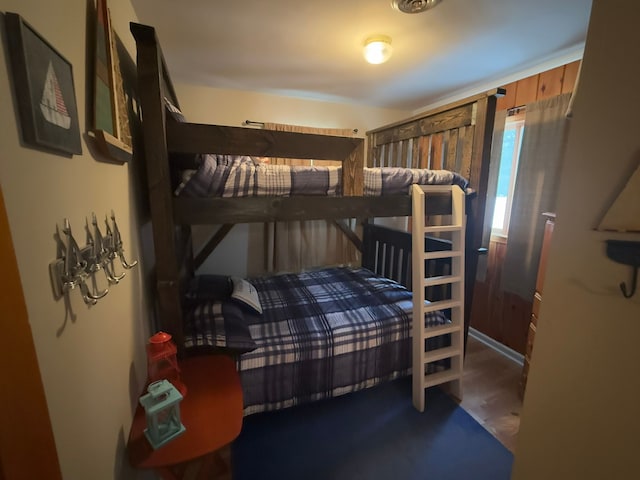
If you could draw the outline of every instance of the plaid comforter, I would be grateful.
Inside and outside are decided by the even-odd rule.
[[[341,194],[342,167],[322,166],[296,166],[272,165],[247,156],[215,155],[203,155],[199,169],[184,174],[184,180],[176,190],[176,194],[189,197],[236,197],[259,196],[288,196],[301,195],[334,196]],[[464,190],[468,182],[457,173],[444,170],[413,169],[390,167],[364,168],[364,196],[374,196],[408,194],[412,184],[426,185],[431,184],[449,185],[456,184]]]
[[[279,409],[310,401],[332,397],[371,386],[381,382],[410,374],[411,363],[411,292],[393,281],[380,277],[365,269],[329,268],[297,274],[286,274],[250,279],[257,290],[263,309],[263,316],[248,315],[250,333],[259,348],[239,356],[238,364],[244,393],[245,415],[262,411]],[[436,325],[449,321],[441,313],[433,313],[427,320],[428,325]]]

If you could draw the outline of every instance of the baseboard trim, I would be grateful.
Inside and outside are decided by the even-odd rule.
[[[494,339],[479,331],[471,327],[470,326],[468,335],[481,342],[506,357],[522,366],[524,365],[524,356],[512,349],[500,343]]]

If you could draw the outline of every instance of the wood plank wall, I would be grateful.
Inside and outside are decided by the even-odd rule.
[[[524,299],[501,289],[501,275],[508,239],[501,237],[492,237],[488,252],[487,273],[484,281],[476,281],[471,316],[471,327],[487,335],[521,354],[525,354],[528,327],[532,308],[532,299]],[[504,86],[507,94],[497,100],[497,111],[509,109],[525,105],[534,101],[573,91],[578,73],[580,60],[517,81]]]
[[[532,102],[559,95],[563,93],[568,93],[573,91],[578,73],[580,61],[576,61],[571,63],[528,77],[522,79],[504,86],[507,94],[497,100],[497,111],[503,110],[525,105]]]

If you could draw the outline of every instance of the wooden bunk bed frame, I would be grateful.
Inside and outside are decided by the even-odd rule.
[[[411,196],[363,197],[364,139],[263,130],[250,128],[175,122],[166,114],[164,98],[168,98],[175,106],[179,105],[154,28],[131,22],[131,29],[137,45],[137,66],[148,193],[156,261],[155,267],[158,328],[172,334],[179,348],[183,349],[182,304],[186,278],[190,278],[198,264],[212,251],[235,223],[299,220],[390,217],[412,215]],[[400,166],[451,170],[460,173],[469,180],[473,193],[467,196],[465,327],[466,338],[477,260],[481,245],[491,141],[496,100],[501,91],[495,90],[408,119],[367,132],[368,148],[367,166]],[[179,198],[172,193],[181,169],[192,167],[194,155],[203,153],[310,159],[341,160],[343,167],[343,197]],[[369,226],[364,230],[363,265],[410,287],[410,263],[399,278],[398,265],[391,271],[383,272],[389,260],[375,260],[380,250],[376,243],[392,239],[372,240],[373,231],[389,237],[390,231]],[[194,258],[190,226],[196,224],[221,224],[219,230]],[[451,210],[451,198],[429,204],[429,214],[448,214]],[[404,245],[410,245],[411,235],[404,232]]]

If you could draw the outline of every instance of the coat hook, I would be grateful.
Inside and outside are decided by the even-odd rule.
[[[114,235],[108,220],[108,216],[105,216],[105,222],[106,228],[105,239],[106,247],[109,252],[108,258],[108,262],[105,264],[105,268],[112,283],[116,284],[125,277],[126,273],[127,272],[123,272],[118,276],[115,271],[114,260],[118,257],[118,253],[116,249]]]
[[[85,303],[89,305],[95,305],[99,299],[105,296],[108,291],[100,292],[96,295],[90,292],[86,282],[89,276],[88,270],[88,264],[83,255],[83,250],[81,250],[72,234],[69,220],[65,218],[63,230],[67,238],[67,250],[64,262],[64,268],[62,276],[62,284],[63,292],[67,292],[79,286],[80,288],[82,297]]]
[[[102,260],[100,257],[101,241],[96,234],[96,237],[92,236],[88,221],[85,217],[85,227],[87,236],[88,260],[88,271],[92,277],[93,289],[92,293],[87,296],[93,299],[99,299],[105,296],[108,292],[108,287],[101,291],[97,289],[97,281],[95,277],[96,272],[103,270],[102,265]],[[93,217],[95,220],[95,213]]]
[[[129,262],[125,259],[122,239],[116,221],[114,213],[112,209],[111,213],[111,217],[113,226],[113,246],[124,268],[130,269],[137,265],[138,261]]]
[[[629,289],[625,282],[620,283],[620,288],[625,298],[630,298],[635,294],[637,286],[638,270],[640,267],[640,241],[631,241],[607,240],[606,253],[609,258],[614,261],[626,265],[631,266],[633,270],[632,281]]]
[[[620,283],[620,288],[625,298],[631,298],[635,294],[637,286],[638,271],[640,267],[636,266],[633,270],[632,282],[630,290],[627,290],[627,286],[625,282]]]

